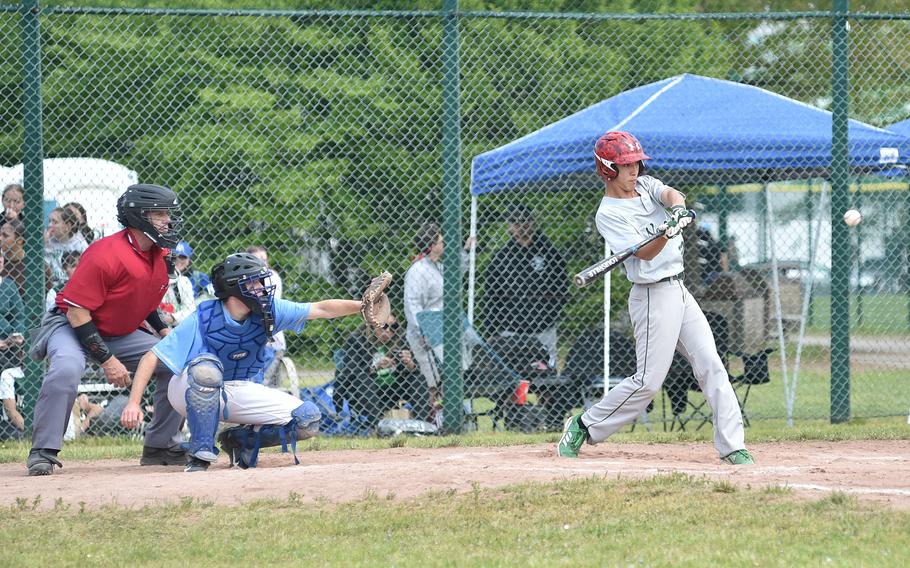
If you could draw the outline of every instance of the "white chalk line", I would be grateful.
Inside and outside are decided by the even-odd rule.
[[[835,487],[815,484],[787,483],[782,486],[797,489],[801,489],[823,491],[829,492],[838,491],[846,493],[851,493],[869,495],[880,494],[891,495],[910,496],[910,490],[894,488],[888,488],[850,487]]]

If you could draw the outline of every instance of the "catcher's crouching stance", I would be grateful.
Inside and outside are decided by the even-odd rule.
[[[343,317],[361,312],[372,326],[383,326],[388,316],[388,300],[383,292],[392,279],[386,272],[373,280],[360,301],[333,299],[310,303],[297,303],[274,298],[274,286],[270,284],[270,272],[263,261],[248,253],[231,254],[211,272],[217,299],[201,303],[194,314],[186,319],[142,358],[135,374],[128,404],[122,414],[121,421],[126,428],[136,428],[142,421],[141,397],[159,360],[176,374],[169,384],[168,398],[174,408],[186,417],[191,433],[186,471],[203,471],[217,459],[215,436],[220,419],[238,425],[225,430],[217,437],[221,447],[229,456],[232,464],[244,468],[255,467],[260,448],[280,445],[295,452],[297,440],[311,437],[317,433],[321,414],[314,404],[249,380],[263,372],[264,347],[276,330],[302,331],[307,320]]]

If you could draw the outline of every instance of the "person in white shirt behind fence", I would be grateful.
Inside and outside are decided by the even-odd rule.
[[[422,336],[416,315],[424,311],[441,311],[443,307],[443,266],[442,259],[444,251],[443,235],[439,223],[430,221],[423,224],[415,236],[415,243],[418,253],[404,276],[404,309],[407,322],[407,340],[415,359],[428,386],[430,401],[430,409],[440,409],[441,386],[437,368],[430,358],[430,352]],[[467,251],[473,243],[475,237],[469,237],[465,242],[462,254],[462,272],[467,268]],[[442,344],[432,349],[440,362],[443,356]],[[436,411],[434,410],[429,418],[429,422],[436,422]]]

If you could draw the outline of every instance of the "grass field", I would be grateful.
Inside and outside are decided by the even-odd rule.
[[[70,507],[43,513],[31,512],[29,502],[5,511],[0,521],[5,543],[0,549],[0,564],[6,566],[69,565],[194,566],[232,565],[405,566],[794,566],[904,566],[910,546],[910,514],[865,505],[840,492],[815,502],[794,501],[788,489],[775,486],[740,489],[730,484],[671,474],[644,480],[605,481],[596,477],[549,484],[529,484],[498,490],[475,490],[466,494],[436,493],[406,503],[366,494],[361,501],[337,506],[325,503],[303,505],[294,495],[283,501],[262,501],[242,507],[229,508],[188,500],[174,506],[133,510],[111,508],[89,512]]]
[[[868,335],[883,334],[910,334],[910,317],[908,317],[908,299],[906,294],[877,294],[861,296],[853,295],[850,299],[851,325],[851,333]],[[830,306],[831,296],[815,296],[812,301],[812,316],[807,326],[807,331],[828,333],[831,329]]]
[[[476,487],[467,493],[435,492],[409,501],[365,491],[361,498],[350,503],[307,502],[292,492],[286,499],[258,501],[234,508],[186,498],[178,504],[138,508],[108,507],[100,509],[59,502],[52,512],[37,510],[42,498],[20,499],[0,514],[0,534],[4,534],[0,566],[76,565],[209,566],[249,563],[256,565],[399,566],[814,566],[905,566],[910,544],[910,513],[864,502],[839,491],[810,500],[797,497],[788,487],[775,485],[748,487],[670,472],[647,479],[606,479],[600,476],[491,489]],[[749,442],[877,440],[910,439],[910,427],[897,418],[831,423],[807,420],[790,429],[778,421],[760,421],[746,432]],[[455,437],[407,438],[320,438],[300,444],[300,453],[345,449],[376,449],[401,447],[494,446],[555,442],[559,434],[480,433]],[[65,461],[117,458],[138,459],[142,444],[131,439],[85,438],[65,447]],[[711,430],[668,432],[639,428],[612,436],[611,443],[645,442],[655,444],[711,440]],[[0,463],[24,462],[27,444],[0,444]]]
[[[886,416],[907,416],[910,408],[910,376],[904,371],[877,371],[864,373],[855,372],[851,376],[851,415],[867,418]],[[829,419],[830,415],[830,404],[831,382],[829,372],[803,368],[797,381],[793,416],[795,420]],[[752,387],[746,406],[746,410],[751,420],[780,419],[787,416],[782,372],[772,370],[770,383]],[[689,392],[690,401],[697,404],[704,399],[699,392]],[[652,416],[659,420],[660,401],[658,397]]]
[[[348,503],[306,502],[292,492],[286,499],[263,500],[232,507],[186,498],[178,504],[139,508],[109,507],[99,509],[77,502],[57,502],[54,511],[40,510],[41,496],[18,500],[0,515],[4,546],[0,547],[0,566],[76,565],[219,566],[244,562],[256,565],[396,566],[401,565],[447,566],[906,566],[910,541],[910,514],[839,492],[805,499],[785,485],[745,486],[672,472],[646,479],[605,479],[599,476],[494,489],[476,487],[468,493],[434,492],[409,501],[365,491],[361,499]],[[870,416],[838,425],[828,424],[830,381],[826,365],[805,366],[798,382],[794,428],[786,426],[783,384],[778,362],[772,359],[771,383],[752,388],[747,409],[753,421],[746,433],[748,443],[796,441],[910,440],[905,409],[910,402],[910,380],[900,371],[853,372],[851,385],[854,415]],[[456,437],[400,438],[319,438],[299,444],[301,454],[333,450],[473,446],[488,447],[556,442],[560,433],[491,432],[489,423],[479,432]],[[613,436],[610,443],[711,443],[712,427],[665,432],[658,397],[649,422]],[[63,460],[138,459],[142,442],[126,438],[83,438],[66,445]],[[0,443],[0,463],[24,463],[28,444]],[[826,350],[812,346],[809,361],[827,357]],[[693,403],[700,401],[700,393],[689,393]]]

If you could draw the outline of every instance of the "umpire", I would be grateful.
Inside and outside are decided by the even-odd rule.
[[[131,382],[129,371],[134,371],[141,357],[159,340],[143,327],[145,321],[163,337],[169,331],[158,315],[157,308],[168,286],[167,249],[175,247],[180,239],[177,195],[170,189],[160,185],[138,184],[128,187],[117,203],[118,220],[126,229],[95,242],[84,252],[76,270],[56,299],[56,306],[45,315],[41,327],[33,339],[30,354],[35,360],[47,359],[48,365],[34,412],[32,447],[27,460],[28,475],[51,475],[55,466],[62,467],[57,455],[61,448],[64,433],[88,356],[100,364],[109,383],[118,388],[127,388]],[[146,432],[141,465],[184,465],[186,460],[180,437],[182,418],[170,405],[167,394],[171,371],[160,364],[156,370],[157,386],[154,399],[154,420]]]

